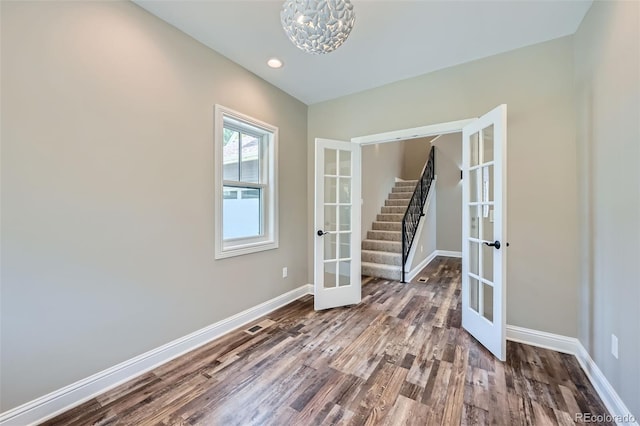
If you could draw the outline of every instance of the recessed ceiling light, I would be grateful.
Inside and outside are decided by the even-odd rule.
[[[277,69],[282,67],[283,66],[283,62],[280,60],[276,58],[271,58],[267,61],[267,65],[272,68]]]

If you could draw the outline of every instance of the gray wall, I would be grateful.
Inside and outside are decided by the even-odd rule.
[[[403,142],[404,151],[403,152],[403,160],[401,177],[406,180],[418,180],[421,176],[423,169],[428,158],[429,153],[432,146],[430,142],[435,138],[433,137],[427,137],[423,138],[420,138],[408,140]]]
[[[580,186],[580,321],[579,338],[601,370],[636,418],[640,418],[640,170],[640,2],[594,2],[575,36],[577,134],[579,167],[578,173]],[[611,353],[611,333],[619,338],[619,359],[614,358]]]
[[[434,141],[436,158],[436,170],[438,177],[437,184],[437,240],[436,245],[439,250],[461,252],[462,248],[462,182],[460,178],[460,172],[462,164],[462,133],[455,133],[443,135]]]
[[[364,146],[362,150],[362,189],[361,191],[363,203],[361,209],[361,234],[362,240],[366,239],[367,233],[372,227],[372,223],[380,212],[382,206],[393,186],[396,178],[401,176],[402,172],[404,148],[404,142],[395,142],[391,143],[387,143]]]
[[[508,226],[510,246],[507,276],[508,284],[508,304],[507,321],[511,324],[571,336],[577,336],[577,232],[577,186],[575,130],[575,112],[573,100],[573,48],[571,36],[555,40],[394,83],[309,107],[308,140],[311,147],[315,136],[346,140],[353,137],[479,116],[502,103],[508,104],[509,147],[508,152]],[[309,155],[308,193],[312,194],[313,158]],[[312,230],[312,216],[307,227]]]
[[[1,2],[2,193],[1,412],[43,395],[307,283],[306,106],[129,2]],[[280,249],[214,261],[213,109],[216,102],[280,127],[279,185]],[[281,279],[281,267],[289,267],[289,278]]]

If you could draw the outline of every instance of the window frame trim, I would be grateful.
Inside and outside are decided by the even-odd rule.
[[[221,259],[279,248],[279,243],[278,184],[277,180],[278,172],[278,127],[261,121],[216,103],[214,110],[214,225],[215,259]],[[243,123],[264,131],[263,138],[267,138],[266,145],[267,160],[265,162],[267,183],[251,184],[262,189],[264,208],[261,215],[263,230],[262,235],[254,237],[246,237],[223,240],[223,189],[226,183],[239,184],[245,186],[248,182],[224,181],[223,176],[224,165],[223,148],[223,131],[225,116],[239,123],[233,123],[230,127],[235,129],[241,127]],[[255,133],[253,129],[247,126],[248,133]]]

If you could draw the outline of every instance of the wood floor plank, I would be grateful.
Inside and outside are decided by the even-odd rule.
[[[306,296],[226,335],[43,423],[50,426],[121,425],[194,425],[255,426],[364,425],[574,425],[577,413],[609,414],[573,356],[511,342],[507,342],[507,361],[502,364],[461,327],[460,259],[437,257],[418,275],[427,278],[427,282],[405,284],[367,277],[360,305],[317,312],[313,310],[313,297]]]
[[[460,424],[464,399],[465,379],[468,352],[459,346],[456,346],[453,362],[452,372],[447,389],[447,393],[443,416],[441,425],[456,425]]]

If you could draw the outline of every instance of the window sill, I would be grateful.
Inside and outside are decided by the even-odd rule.
[[[230,245],[221,249],[216,248],[215,259],[221,259],[244,255],[278,248],[278,241],[265,241],[259,242],[231,245]]]

